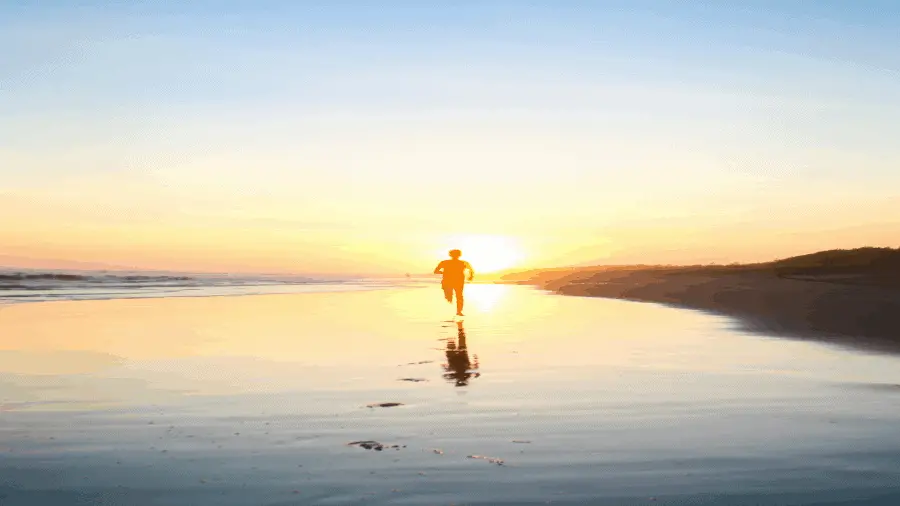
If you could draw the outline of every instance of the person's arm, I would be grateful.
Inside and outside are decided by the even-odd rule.
[[[444,263],[445,262],[441,261],[434,270],[434,274],[442,274],[442,272],[441,270],[443,269]]]
[[[471,281],[473,280],[474,274],[474,270],[469,262],[466,262],[466,267],[467,267],[469,271],[469,275],[468,280]]]

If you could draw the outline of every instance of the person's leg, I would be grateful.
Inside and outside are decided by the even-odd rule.
[[[461,284],[454,288],[456,295],[457,311],[458,315],[462,313],[464,303],[463,290],[463,285]]]
[[[448,303],[453,301],[452,300],[453,292],[453,287],[447,284],[442,284],[442,288],[444,293],[444,296]]]

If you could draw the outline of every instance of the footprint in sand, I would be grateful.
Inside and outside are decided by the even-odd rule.
[[[504,465],[504,461],[498,458],[494,458],[478,455],[470,455],[466,458],[472,459],[476,459],[485,460],[493,464],[500,466]]]
[[[367,440],[365,441],[357,441],[351,442],[346,445],[351,446],[358,446],[367,450],[382,451],[386,449],[393,449],[398,450],[402,448],[406,448],[406,445],[401,446],[399,445],[388,445],[380,443],[376,441]]]
[[[375,403],[367,405],[368,408],[382,407],[384,408],[401,406],[403,405],[402,403],[394,402],[389,402],[385,403]]]

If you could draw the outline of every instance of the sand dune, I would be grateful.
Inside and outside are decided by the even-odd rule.
[[[898,250],[867,248],[845,252],[827,252],[770,263],[745,266],[593,268],[574,270],[533,271],[529,274],[510,277],[513,282],[532,284],[567,295],[605,297],[668,304],[738,317],[748,330],[785,335],[826,339],[843,344],[875,348],[881,350],[900,351],[900,285],[894,265]],[[856,266],[850,259],[863,257],[866,263]],[[871,250],[876,250],[878,259],[873,260]]]

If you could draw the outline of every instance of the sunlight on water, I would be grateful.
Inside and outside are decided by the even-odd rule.
[[[464,296],[467,303],[474,307],[479,312],[491,312],[495,307],[508,293],[511,287],[506,285],[473,284],[466,287]]]

